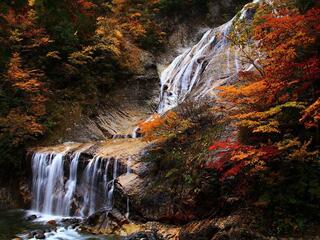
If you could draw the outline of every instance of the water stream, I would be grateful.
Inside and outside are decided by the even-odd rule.
[[[215,97],[216,92],[216,88],[237,79],[239,71],[245,70],[251,67],[251,65],[242,63],[239,58],[239,49],[230,43],[229,36],[235,23],[240,20],[246,19],[247,22],[252,14],[247,8],[243,8],[240,13],[228,22],[216,28],[207,30],[199,42],[192,47],[186,50],[180,55],[174,59],[170,65],[161,73],[160,80],[160,102],[157,109],[158,113],[162,114],[178,105],[187,99],[197,101],[203,98],[209,97],[210,98]],[[253,0],[254,4],[260,0]]]
[[[45,153],[41,152],[35,153],[32,159],[33,179],[32,189],[33,195],[32,206],[34,211],[49,215],[64,216],[73,216],[86,217],[92,214],[102,207],[112,208],[113,196],[115,185],[115,181],[118,175],[118,159],[105,159],[95,155],[87,164],[82,173],[79,167],[79,159],[81,155],[81,150],[70,155],[66,149],[65,151],[57,153]],[[112,161],[113,172],[109,174],[109,168]],[[69,166],[69,171],[65,172],[66,164]],[[65,180],[69,174],[68,181]],[[77,207],[73,205],[81,204]],[[81,177],[77,177],[78,173]]]
[[[215,58],[219,56],[223,51],[227,53],[227,64],[226,71],[230,75],[231,64],[235,66],[235,62],[230,62],[230,44],[226,38],[230,31],[233,21],[232,19],[231,21],[220,27],[214,29],[210,29],[204,34],[202,38],[197,44],[180,55],[165,69],[161,75],[161,84],[160,103],[158,109],[158,113],[163,113],[175,107],[182,102],[188,97],[195,96],[198,98],[203,97],[210,92],[212,85],[212,81],[219,79],[222,73],[207,78],[203,76],[204,71],[209,67]]]
[[[46,240],[97,240],[118,240],[120,237],[112,236],[96,236],[80,233],[74,229],[66,227],[61,226],[56,228],[56,231],[51,231],[52,226],[45,223],[44,219],[40,219],[36,221],[27,221],[26,216],[28,213],[24,210],[0,210],[0,240],[9,240],[18,237],[22,239],[36,239],[34,238],[30,238],[29,234],[33,232],[40,231],[45,232]],[[52,219],[52,217],[49,218]]]

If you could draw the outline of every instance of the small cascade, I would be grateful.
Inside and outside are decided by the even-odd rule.
[[[108,199],[109,184],[109,180],[108,175],[110,163],[110,159],[108,159],[105,167],[105,171],[103,179],[103,184],[105,189],[104,194],[105,199]]]
[[[126,214],[125,214],[127,219],[129,219],[130,213],[130,200],[128,196],[127,199],[127,210]]]
[[[32,185],[33,198],[32,207],[33,210],[47,215],[68,216],[76,216],[85,217],[90,215],[102,208],[112,209],[116,179],[120,173],[118,160],[113,158],[103,158],[99,156],[95,156],[87,162],[83,161],[79,162],[82,151],[77,151],[71,154],[68,149],[61,152],[39,152],[34,154],[32,158],[33,184]],[[130,170],[123,169],[121,173],[125,173]],[[113,171],[109,172],[111,167],[113,167]],[[81,164],[83,172],[79,167]]]
[[[55,154],[51,153],[36,153],[33,157],[32,164],[33,174],[34,172],[33,181],[33,189],[34,197],[33,208],[37,211],[42,212],[46,214],[54,214],[61,215],[63,214],[62,207],[64,192],[64,153]]]
[[[132,131],[132,133],[128,134],[116,134],[112,135],[112,139],[128,139],[132,138],[134,139],[140,137],[141,134],[139,132],[140,128],[139,127],[135,127]]]
[[[66,193],[63,199],[62,209],[63,211],[63,215],[65,216],[69,216],[70,214],[71,206],[74,193],[76,189],[77,181],[77,173],[79,160],[81,153],[82,152],[75,152],[71,158],[71,160],[69,178],[67,182],[66,183]]]
[[[97,179],[99,178],[100,170],[100,165],[101,161],[100,157],[95,156],[90,161],[84,171],[83,182],[84,186],[83,191],[84,189],[84,204],[80,212],[81,212],[81,216],[84,216],[93,214],[95,210],[96,202],[96,197]]]
[[[115,186],[115,182],[118,175],[118,162],[116,159],[114,163],[113,174],[113,178],[110,182],[111,186],[110,190],[108,191],[107,202],[107,208],[111,209],[113,205],[113,197]]]
[[[131,167],[132,157],[129,157],[127,163],[127,170],[126,175],[130,174],[132,172]],[[128,196],[127,197],[127,204],[126,202],[127,206],[125,207],[127,207],[126,218],[128,219],[130,215],[130,200]]]
[[[140,128],[139,127],[135,127],[131,135],[132,135],[132,138],[138,138],[140,136],[139,132]]]
[[[129,157],[127,163],[127,170],[126,174],[132,173],[131,172],[131,167],[132,157]]]

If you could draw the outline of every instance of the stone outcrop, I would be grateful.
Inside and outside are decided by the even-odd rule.
[[[180,237],[181,240],[196,240],[200,239],[221,240],[260,240],[271,239],[266,237],[260,233],[254,230],[248,225],[244,224],[244,216],[240,214],[236,214],[225,217],[215,218],[198,221],[193,222],[186,225],[181,228]],[[248,218],[247,215],[245,218]]]

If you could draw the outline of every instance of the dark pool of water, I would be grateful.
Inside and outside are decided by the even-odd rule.
[[[42,224],[33,223],[35,222],[26,221],[25,218],[26,213],[22,210],[0,210],[0,240],[9,240],[15,237],[18,233],[22,233],[26,231],[26,230],[30,230],[30,231],[38,229],[43,229],[46,227]]]

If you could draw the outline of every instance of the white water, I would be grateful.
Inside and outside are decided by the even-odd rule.
[[[100,162],[100,158],[98,157],[93,157],[93,160],[92,158],[84,171],[83,181],[85,185],[83,189],[84,193],[84,204],[80,212],[82,217],[83,216],[90,215],[95,212],[95,204],[96,197],[95,193],[98,175],[97,177],[97,173],[98,174],[97,170]]]
[[[201,75],[207,66],[208,65],[207,61],[222,51],[226,45],[226,41],[225,36],[231,27],[231,22],[216,29],[211,29],[206,32],[200,41],[190,49],[187,50],[175,59],[163,72],[160,78],[161,82],[160,101],[158,112],[163,113],[169,110],[185,100],[188,95],[197,88],[199,96],[201,95],[205,95],[210,88],[212,79],[201,79]],[[222,33],[222,37],[218,37],[218,33]]]
[[[103,178],[104,189],[104,193],[105,194],[104,196],[106,200],[108,197],[109,184],[109,180],[108,175],[110,163],[110,159],[108,159],[106,164],[104,177]]]
[[[46,230],[46,232],[44,234],[46,238],[44,239],[53,240],[72,240],[76,239],[81,240],[99,240],[106,239],[106,237],[97,235],[91,235],[80,233],[77,228],[67,227],[62,227],[63,223],[61,221],[61,216],[55,216],[43,214],[39,215],[39,212],[34,211],[30,210],[26,211],[26,215],[21,219],[19,219],[24,225],[26,221],[25,216],[36,215],[38,216],[32,223],[28,222],[28,225],[31,224],[30,226],[31,228],[29,232],[37,231],[36,229],[41,231]],[[37,238],[30,238],[27,232],[15,235],[20,239],[27,240],[34,240]],[[54,229],[50,226],[48,226],[47,222],[53,220],[57,222],[58,226]],[[47,231],[49,228],[52,231]],[[68,218],[62,218],[67,220]],[[76,217],[72,217],[73,220]],[[42,225],[44,227],[38,227]]]
[[[68,216],[70,215],[71,205],[75,190],[76,190],[77,180],[77,173],[79,160],[81,153],[82,152],[77,152],[73,154],[70,166],[69,180],[66,183],[66,193],[63,199],[62,210],[63,210],[63,214],[64,216]]]
[[[238,20],[246,17],[247,10],[244,8],[240,13],[240,18],[235,17],[224,25],[207,31],[199,42],[189,49],[185,50],[182,54],[175,58],[171,64],[163,71],[160,77],[160,82],[161,86],[160,93],[160,102],[157,111],[162,114],[178,105],[188,98],[192,100],[199,100],[206,97],[214,97],[216,88],[236,79],[238,72],[248,67],[240,65],[238,49],[232,46],[228,38],[234,24]],[[260,2],[255,0],[254,3]]]
[[[100,236],[84,235],[79,233],[76,229],[60,227],[58,227],[56,231],[45,233],[46,240],[76,240],[74,239],[81,240],[104,240],[107,238]],[[22,235],[18,236],[22,238],[22,239],[31,240],[36,240],[36,238],[27,238],[26,236]]]
[[[108,193],[107,200],[107,206],[108,208],[112,208],[113,204],[113,197],[115,186],[115,182],[118,175],[118,162],[116,159],[114,163],[113,174],[113,179],[111,181],[111,187]]]
[[[108,177],[109,167],[111,164],[111,159],[104,159],[98,156],[93,157],[88,163],[85,168],[80,179],[77,178],[79,171],[79,161],[81,154],[84,149],[78,151],[72,154],[70,158],[69,172],[68,180],[66,180],[66,172],[64,172],[64,166],[67,162],[68,150],[58,153],[52,153],[40,152],[34,154],[32,160],[33,182],[32,189],[33,195],[32,210],[41,213],[41,215],[48,216],[52,219],[52,216],[76,216],[85,217],[90,215],[102,207],[112,208],[113,194],[115,186],[115,182],[118,175],[118,161],[113,159],[113,171],[112,176]],[[74,202],[78,202],[79,206],[72,210]]]
[[[33,157],[32,161],[33,177],[33,189],[34,197],[33,206],[34,210],[48,214],[53,214],[62,215],[63,210],[62,209],[63,193],[64,185],[63,181],[64,175],[63,169],[64,161],[64,154],[62,153],[57,154],[49,153],[36,153]],[[41,205],[42,201],[44,203]]]

